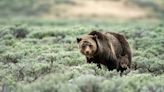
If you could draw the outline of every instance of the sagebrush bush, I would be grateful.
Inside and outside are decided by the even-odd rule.
[[[20,38],[25,38],[27,36],[28,32],[28,28],[24,27],[21,27],[17,26],[15,27],[11,27],[10,30],[11,30],[13,35],[15,36],[13,37]]]
[[[138,21],[110,21],[88,20],[64,20],[56,19],[55,21],[51,20],[37,19],[28,19],[30,20],[22,19],[14,19],[9,23],[6,21],[1,21],[0,30],[0,87],[5,88],[11,92],[145,92],[154,90],[158,92],[163,92],[164,72],[164,65],[163,61],[164,55],[164,44],[164,31],[163,33],[164,26],[163,22]],[[89,33],[92,29],[97,29],[100,31],[109,31],[123,33],[127,38],[129,43],[132,48],[133,53],[132,64],[133,64],[132,69],[125,71],[120,77],[120,72],[115,71],[117,70],[109,71],[104,65],[100,70],[95,63],[87,64],[85,57],[80,52],[76,43],[76,37]],[[20,24],[24,24],[26,20],[27,25],[22,25],[16,26],[14,25]]]
[[[9,53],[5,53],[0,57],[0,61],[4,63],[18,63],[21,59],[21,53],[15,53],[9,52],[11,53],[7,52]]]
[[[38,30],[40,31],[35,31],[30,33],[28,36],[32,38],[36,38],[41,39],[45,37],[55,37],[56,39],[60,39],[59,40],[64,38],[65,36],[66,35],[60,32],[59,34],[59,32],[55,32],[55,30],[47,30],[49,31],[42,30]]]

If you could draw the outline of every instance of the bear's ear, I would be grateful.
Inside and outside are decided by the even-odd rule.
[[[83,39],[81,38],[76,38],[77,42],[78,43]]]
[[[93,35],[94,36],[92,37],[95,41],[97,39],[97,35]]]
[[[91,35],[97,35],[99,33],[95,30],[93,30],[88,34]]]
[[[102,41],[103,37],[103,34],[101,32],[95,31],[93,31],[88,34],[94,36],[96,35],[97,37],[97,39],[101,39]]]

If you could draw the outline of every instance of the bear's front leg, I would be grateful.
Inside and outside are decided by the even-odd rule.
[[[86,56],[87,62],[87,63],[91,63],[92,61],[92,59],[87,57]]]

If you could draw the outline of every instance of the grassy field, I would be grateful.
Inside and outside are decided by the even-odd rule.
[[[118,21],[112,20],[108,21],[92,20],[80,20],[76,19],[56,20],[35,19],[18,19],[6,20],[1,19],[0,24],[0,84],[2,92],[163,92],[164,90],[164,26],[164,22],[158,21],[143,20],[141,21]],[[103,29],[103,31],[109,31],[123,33],[127,38],[133,51],[133,70],[127,71],[121,77],[116,70],[112,71],[108,71],[105,66],[103,69],[98,69],[95,64],[87,64],[84,56],[79,53],[76,42],[76,37],[89,33],[93,29]]]

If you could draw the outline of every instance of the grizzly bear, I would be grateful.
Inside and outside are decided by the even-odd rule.
[[[93,31],[88,34],[80,38],[77,38],[77,42],[81,53],[86,56],[87,62],[90,63],[92,62],[97,64],[99,68],[101,68],[100,64],[105,65],[108,69],[109,70],[117,69],[117,70],[120,59],[120,56],[125,56],[127,54],[128,59],[130,64],[132,56],[131,54],[131,50],[129,45],[126,39],[123,35],[117,33],[111,32],[103,32]]]
[[[123,71],[130,68],[130,64],[128,59],[128,55],[124,55],[126,56],[120,56],[120,58],[118,60],[118,69],[117,67],[118,71],[124,72]]]

